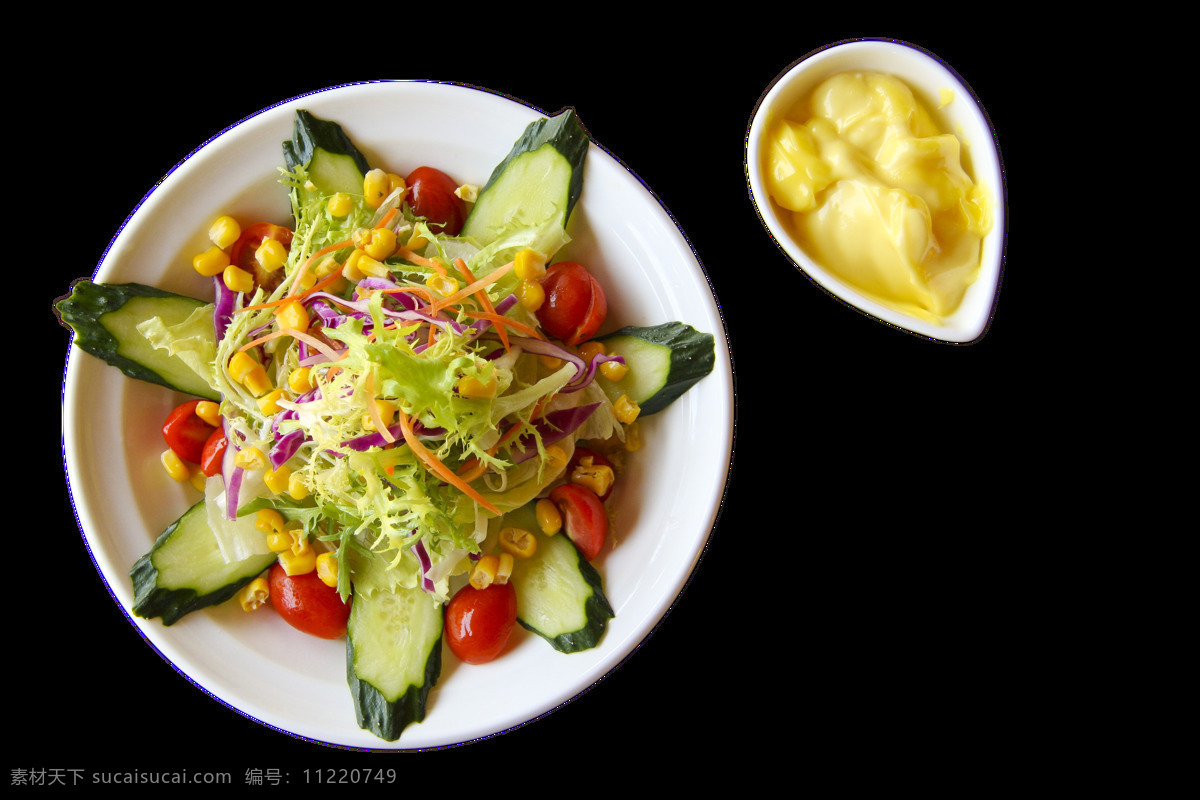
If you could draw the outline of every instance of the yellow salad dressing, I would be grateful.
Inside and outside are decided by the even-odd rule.
[[[926,108],[906,84],[894,77],[878,73],[846,72],[828,78],[786,118],[776,121],[767,132],[765,175],[770,195],[790,215],[791,229],[807,253],[818,263],[864,293],[897,310],[934,322],[953,314],[981,267],[981,241],[991,228],[991,201],[985,189],[975,183],[963,168],[958,137],[940,131]]]

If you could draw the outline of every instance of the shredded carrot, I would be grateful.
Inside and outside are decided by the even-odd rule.
[[[279,328],[273,331],[248,342],[240,347],[239,351],[244,351],[275,338],[283,336],[290,336],[307,344],[333,360],[340,360],[346,356],[346,352],[338,352],[323,342],[308,334],[291,328]]]
[[[489,315],[489,319],[495,324],[498,316],[485,287],[476,292],[474,296],[478,298],[485,312]],[[476,285],[478,282],[463,258],[458,258],[453,262],[470,285]],[[510,350],[510,345],[507,328],[501,324],[496,327],[506,353]]]
[[[396,254],[414,264],[431,268],[435,270],[441,275],[445,276],[448,272],[441,263],[434,259],[430,259],[417,254],[406,247],[401,246],[397,249]]]
[[[393,207],[382,217],[376,227],[378,229],[386,227],[396,215],[398,212],[398,207]]]
[[[473,456],[460,467],[458,475],[468,482],[475,480],[486,471],[486,464],[477,457]],[[493,455],[524,429],[526,423],[518,421],[507,430],[487,451],[488,455]]]
[[[453,472],[418,440],[413,429],[412,419],[401,409],[398,414],[401,427],[406,443],[426,468],[436,476],[454,486],[480,505],[495,514],[499,515],[499,511],[496,507],[481,496],[477,491]]]
[[[441,299],[432,304],[431,311],[436,314],[441,310],[453,305],[498,281],[512,269],[514,263],[511,262],[495,270],[485,277],[467,286],[451,295]]]
[[[501,339],[506,340],[505,326],[510,327],[530,337],[545,340],[544,334],[518,321],[496,313],[476,312],[467,310],[463,312],[470,317],[490,320],[496,326],[501,333]]]
[[[294,275],[292,284],[287,295],[292,296],[298,294],[300,285],[310,266],[318,259],[324,256],[342,249],[353,246],[353,241],[348,239],[322,248],[309,257],[298,269]]]

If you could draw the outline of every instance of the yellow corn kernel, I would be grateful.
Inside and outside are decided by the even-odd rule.
[[[579,354],[585,361],[589,362],[599,355],[606,355],[606,350],[602,342],[593,341],[589,341],[579,346]]]
[[[368,206],[376,210],[390,192],[390,180],[388,174],[382,169],[376,168],[368,171],[364,178],[364,198]]]
[[[522,306],[531,312],[535,312],[544,304],[546,296],[545,291],[541,284],[534,280],[522,280],[518,286],[517,291],[517,297]]]
[[[606,378],[614,382],[620,381],[627,375],[629,370],[628,365],[617,361],[606,361],[600,365],[599,369],[601,374]]]
[[[263,469],[268,463],[265,454],[258,448],[251,446],[239,449],[235,455],[234,462],[236,466],[250,470]]]
[[[372,410],[363,415],[363,427],[368,430],[378,430],[375,420],[376,414],[384,429],[390,427],[394,421],[397,410],[396,404],[385,399],[376,398],[371,401]]]
[[[230,377],[235,381],[240,383],[248,376],[251,371],[260,366],[256,360],[245,351],[239,351],[230,358],[227,370]]]
[[[301,474],[293,472],[289,477],[288,481],[287,492],[292,498],[299,501],[305,499],[308,494],[308,486]]]
[[[255,255],[256,260],[261,267],[268,272],[272,272],[282,267],[287,260],[288,252],[281,242],[273,238],[265,238],[256,250]]]
[[[486,399],[494,396],[497,388],[497,380],[494,374],[486,384],[478,378],[473,376],[465,376],[459,380],[456,386],[456,390],[459,396],[474,399]]]
[[[183,461],[172,449],[168,448],[161,455],[160,459],[166,471],[171,478],[179,482],[184,482],[190,479],[191,470]]]
[[[568,459],[565,451],[559,445],[552,445],[546,448],[546,455],[548,460],[547,467],[552,471],[560,470],[567,465]]]
[[[618,420],[626,424],[632,423],[637,418],[640,413],[640,406],[632,400],[626,394],[622,394],[614,404],[614,413]]]
[[[204,400],[197,403],[195,410],[195,414],[205,422],[215,427],[221,424],[220,406],[217,402]]]
[[[228,253],[214,245],[208,249],[194,256],[192,263],[195,270],[200,274],[207,277],[211,277],[221,273],[230,265]]]
[[[221,215],[211,225],[208,232],[208,237],[217,248],[225,249],[234,244],[241,235],[241,228],[236,219],[228,215]]]
[[[556,357],[544,355],[539,355],[539,360],[543,366],[552,371],[556,371],[562,368],[564,362],[560,359]]]
[[[288,398],[287,391],[281,388],[276,388],[269,391],[257,399],[257,403],[260,410],[264,415],[274,415],[283,409],[278,403],[279,400]]]
[[[299,395],[310,391],[315,388],[310,368],[306,367],[299,367],[288,376],[288,388],[292,391]]]
[[[291,548],[278,553],[278,560],[287,575],[292,576],[311,573],[316,569],[316,552],[308,547],[303,554],[296,554]]]
[[[512,573],[514,562],[514,555],[507,552],[498,553],[498,560],[497,573],[494,582],[504,584],[508,582]]]
[[[256,610],[265,604],[269,598],[269,583],[265,577],[259,576],[240,590],[238,597],[238,601],[244,611],[249,612]]]
[[[274,553],[279,553],[291,549],[294,542],[293,537],[287,530],[276,530],[267,534],[266,541],[269,550]]]
[[[276,313],[278,323],[280,327],[292,329],[303,333],[307,331],[310,323],[310,316],[302,301],[293,298],[281,305]]]
[[[228,289],[235,292],[249,293],[253,291],[254,287],[254,280],[252,275],[248,272],[236,266],[231,264],[224,269],[222,273],[222,279]]]
[[[499,538],[499,544],[502,550],[516,557],[523,558],[530,558],[537,551],[537,539],[532,533],[521,528],[509,527],[500,531]]]
[[[338,583],[338,562],[335,553],[325,552],[317,555],[316,562],[316,572],[321,581],[332,588],[336,588]]]
[[[545,275],[546,269],[546,257],[537,252],[528,248],[516,253],[513,269],[516,276],[523,281],[535,281]]]
[[[427,246],[428,240],[418,232],[414,231],[413,235],[409,239],[406,245],[407,249],[414,251],[419,251]]]
[[[554,535],[560,531],[563,523],[561,514],[555,503],[548,499],[544,498],[537,501],[535,508],[536,519],[543,533],[550,535]]]
[[[284,530],[285,522],[281,513],[274,509],[267,508],[256,511],[255,525],[256,529],[262,532],[269,534]]]
[[[362,246],[365,253],[372,258],[378,261],[382,261],[392,255],[396,251],[398,244],[395,232],[389,228],[376,228],[369,231]]]
[[[626,425],[625,434],[624,449],[628,452],[635,452],[641,449],[642,441],[640,423],[635,421]]]
[[[604,496],[614,483],[615,478],[612,468],[606,465],[594,464],[591,456],[583,456],[571,473],[569,479],[572,483],[587,487],[598,496]]]
[[[270,391],[272,387],[271,382],[264,368],[260,365],[256,365],[246,376],[242,382],[251,393],[256,397],[260,396]]]
[[[290,550],[293,555],[297,557],[302,557],[313,551],[309,543],[307,535],[304,531],[302,525],[297,523],[290,524],[286,531],[291,538]]]
[[[190,469],[189,481],[195,489],[201,492],[204,492],[206,488],[207,478],[201,469],[197,468]]]
[[[353,207],[353,200],[348,194],[341,192],[337,192],[327,201],[327,209],[330,214],[335,217],[344,217],[352,211]]]
[[[443,275],[434,273],[426,281],[426,285],[434,292],[444,297],[447,297],[457,292],[460,287],[457,280],[447,275]]]
[[[297,276],[294,280],[294,284],[299,287],[299,291],[306,291],[312,289],[318,279],[313,270],[309,269],[302,274]]]
[[[321,260],[313,269],[314,274],[319,278],[324,278],[332,273],[342,269],[342,265],[338,262],[334,256],[330,255]]]
[[[477,589],[485,589],[495,580],[499,570],[499,558],[495,555],[489,554],[481,557],[476,563],[472,569],[469,579],[470,584]]]
[[[387,173],[389,194],[398,190],[403,190],[407,188],[406,180],[400,175],[393,173]]]
[[[291,476],[292,470],[285,464],[281,464],[278,469],[268,469],[264,475],[264,481],[268,489],[275,494],[280,494],[287,490]]]

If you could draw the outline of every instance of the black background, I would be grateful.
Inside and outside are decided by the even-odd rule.
[[[9,697],[9,722],[19,735],[4,755],[10,770],[227,770],[239,781],[247,769],[288,771],[295,785],[304,767],[396,767],[420,788],[480,791],[542,775],[622,790],[646,779],[663,786],[720,773],[751,778],[778,771],[803,784],[831,776],[848,787],[874,779],[927,785],[963,768],[994,782],[998,763],[1038,757],[1000,732],[1022,715],[1027,658],[1014,609],[1009,532],[994,522],[1012,505],[1014,488],[1005,457],[1016,450],[1028,397],[1033,295],[1021,133],[1029,96],[1013,51],[1038,47],[1037,34],[960,22],[849,10],[820,20],[801,10],[662,22],[625,15],[519,28],[484,18],[442,33],[434,11],[389,14],[381,11],[307,35],[265,15],[220,29],[209,11],[145,37],[86,25],[61,53],[71,79],[31,87],[23,119],[36,122],[24,141],[49,159],[31,159],[21,201],[45,212],[28,218],[20,271],[36,293],[34,335],[48,374],[33,395],[43,410],[56,402],[68,338],[49,308],[75,278],[89,276],[121,223],[156,181],[202,142],[259,109],[326,86],[376,78],[430,79],[486,87],[551,113],[573,105],[594,139],[639,176],[678,220],[710,278],[727,324],[737,392],[735,461],[720,522],[687,591],[644,647],[590,691],[544,719],[489,740],[440,751],[386,755],[351,752],[296,740],[239,716],[188,683],[146,645],[106,593],[78,533],[62,478],[61,449],[41,440],[35,483],[60,488],[54,505],[12,522],[29,550],[16,557],[19,644],[9,650],[21,680]],[[974,88],[992,118],[1007,164],[1010,223],[1006,269],[993,322],[983,340],[968,346],[937,344],[884,326],[833,300],[792,267],[761,228],[744,176],[744,137],[759,94],[792,61],[827,43],[863,36],[904,39],[941,55]]]

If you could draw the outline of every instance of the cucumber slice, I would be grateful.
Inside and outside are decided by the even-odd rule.
[[[551,117],[538,120],[528,126],[505,159],[495,168],[488,181],[480,191],[460,234],[485,246],[508,232],[521,227],[536,227],[557,218],[564,229],[582,190],[584,165],[591,141],[572,108]]]
[[[347,648],[347,675],[360,727],[387,741],[396,741],[408,724],[424,720],[429,693],[440,677],[443,621],[441,609],[432,596],[418,588],[389,590],[381,589],[354,595],[348,625]]]
[[[607,621],[616,615],[603,591],[601,576],[564,533],[550,536],[537,532],[538,547],[530,558],[515,559],[510,581],[514,584],[518,599],[518,621],[523,627],[547,640],[557,650],[566,654],[593,648],[600,642],[607,628]],[[536,531],[536,527],[525,526],[526,530]]]
[[[290,171],[303,167],[313,188],[298,187],[297,191],[304,200],[313,193],[325,196],[340,192],[358,196],[362,196],[365,176],[370,169],[368,161],[339,124],[318,118],[305,110],[296,110],[292,139],[283,143],[285,165]]]
[[[192,507],[160,535],[149,552],[136,562],[130,573],[135,593],[133,613],[148,620],[160,616],[164,625],[171,625],[190,612],[221,603],[231,598],[244,586],[271,566],[277,558],[273,553],[256,555],[239,562],[227,563],[222,557],[215,537],[207,521],[205,502],[201,501]]]
[[[217,401],[220,396],[181,359],[153,346],[136,328],[139,323],[160,316],[167,325],[179,324],[207,303],[198,299],[179,295],[141,284],[99,284],[86,280],[75,282],[70,294],[56,302],[55,307],[61,323],[73,331],[75,344],[83,350],[108,362],[130,377],[157,384],[194,396]]]
[[[651,327],[629,326],[598,338],[609,352],[623,356],[629,369],[625,378],[615,382],[600,376],[596,379],[613,402],[623,394],[640,405],[642,417],[663,410],[713,370],[715,361],[714,338],[711,334],[697,332],[693,327],[680,322],[670,322]]]

